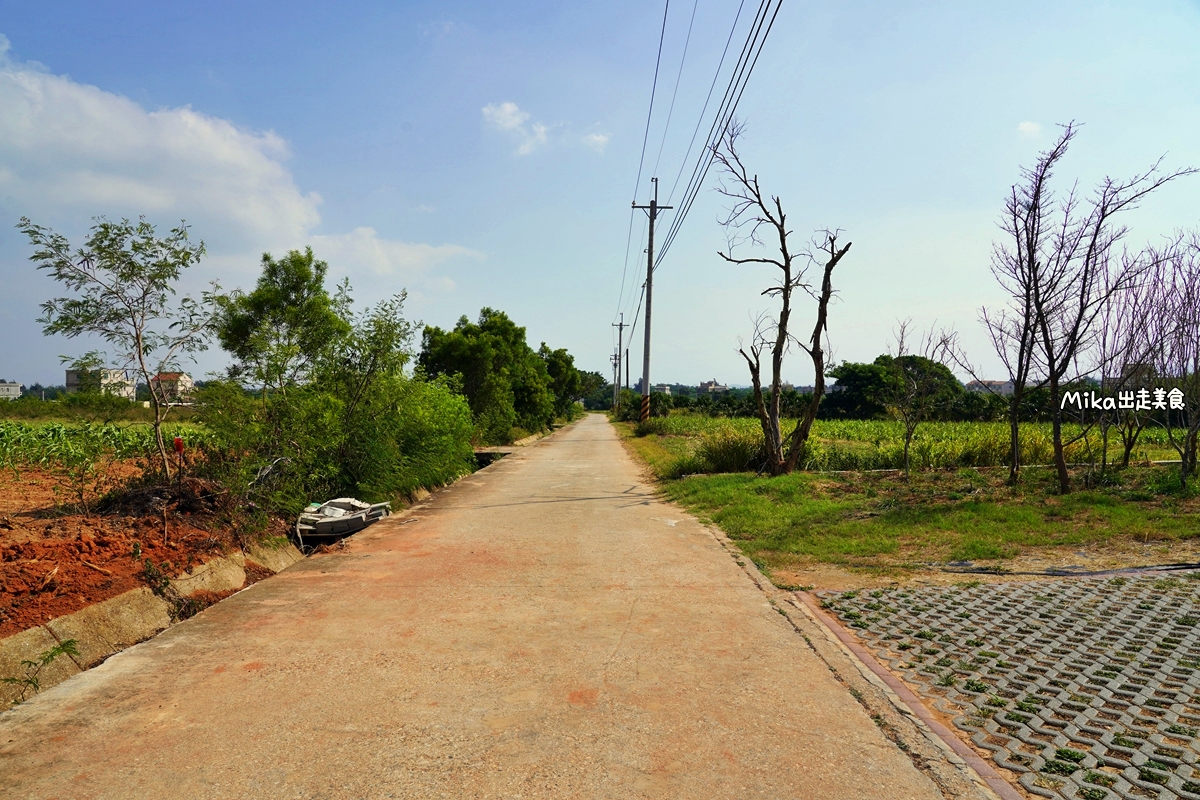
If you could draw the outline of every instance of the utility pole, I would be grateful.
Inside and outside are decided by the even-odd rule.
[[[614,377],[613,383],[614,387],[613,406],[613,411],[617,412],[619,403],[619,389],[620,369],[619,365],[620,363],[619,350],[610,357],[610,363],[612,364]]]
[[[649,204],[644,206],[637,205],[635,201],[631,204],[633,208],[647,210],[649,218],[649,230],[647,254],[647,272],[645,301],[646,311],[644,327],[644,352],[640,420],[644,422],[649,419],[650,403],[650,373],[652,282],[654,263],[654,227],[658,211],[673,208],[669,206],[660,206],[657,201],[658,178],[651,178],[654,188],[654,195]]]
[[[612,326],[618,328],[618,345],[616,357],[616,370],[614,384],[614,409],[619,405],[620,391],[621,367],[622,362],[621,355],[624,350],[623,343],[623,328],[627,326],[623,321],[623,312],[620,312],[620,323],[612,323]]]
[[[630,373],[629,350],[627,346],[624,353],[625,375],[625,388],[627,389],[631,388],[630,379]]]

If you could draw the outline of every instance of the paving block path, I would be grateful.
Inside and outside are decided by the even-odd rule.
[[[313,556],[0,716],[0,796],[27,798],[800,798],[942,798],[942,793],[895,747],[706,529],[679,509],[657,500],[605,419],[595,415],[516,453],[354,538],[342,552]]]

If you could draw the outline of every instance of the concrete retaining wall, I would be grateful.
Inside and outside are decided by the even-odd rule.
[[[171,604],[144,587],[131,590],[108,600],[0,640],[0,677],[24,677],[23,660],[35,661],[41,653],[68,639],[76,639],[79,657],[61,656],[40,672],[39,679],[42,690],[55,685],[77,673],[95,666],[117,652],[154,636],[171,625]],[[171,581],[173,588],[184,598],[201,591],[223,593],[238,590],[245,585],[247,559],[277,573],[304,557],[295,546],[289,542],[256,546],[196,566]],[[0,711],[8,707],[20,694],[19,687],[0,683]]]

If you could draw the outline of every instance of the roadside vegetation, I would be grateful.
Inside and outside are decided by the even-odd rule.
[[[1198,172],[1191,167],[1164,170],[1161,159],[1128,179],[1105,177],[1087,196],[1071,185],[1056,194],[1056,172],[1080,128],[1071,122],[1014,184],[1005,200],[990,266],[1004,302],[979,314],[1007,380],[984,380],[952,330],[914,328],[911,319],[900,320],[887,351],[869,363],[834,363],[827,358],[836,340],[835,276],[855,267],[841,229],[819,229],[809,244],[796,242],[781,199],[766,190],[738,152],[744,127],[735,120],[712,151],[730,207],[723,221],[728,246],[716,255],[738,268],[763,270],[774,309],[756,318],[750,340],[738,350],[748,368],[749,390],[707,385],[679,396],[651,395],[648,419],[639,419],[637,398],[624,393],[611,415],[630,445],[660,480],[664,494],[722,527],[762,568],[782,574],[816,563],[888,572],[956,561],[988,561],[993,569],[1046,548],[1175,544],[1200,536],[1197,455],[1200,439],[1200,231],[1176,231],[1140,248],[1131,242],[1125,216],[1164,186]],[[812,387],[784,384],[785,359],[797,350],[814,377]],[[954,371],[974,379],[965,386]]]
[[[1050,459],[1030,467],[1053,453],[1049,424],[1026,423],[1021,439],[1041,452],[1029,452],[1018,486],[1008,485],[1007,426],[1003,423],[932,423],[913,444],[914,470],[906,477],[902,467],[904,430],[902,423],[883,421],[817,421],[813,428],[811,452],[829,460],[787,475],[772,477],[756,472],[761,436],[753,419],[721,419],[677,412],[646,424],[616,423],[629,446],[653,471],[665,496],[722,528],[750,558],[782,584],[808,566],[827,564],[875,574],[903,575],[956,561],[983,561],[1002,572],[1007,560],[1048,548],[1115,547],[1178,543],[1200,536],[1200,500],[1193,489],[1180,489],[1177,464],[1150,465],[1143,458],[1171,453],[1164,434],[1147,436],[1131,467],[1101,473],[1092,469],[1092,486],[1066,495],[1057,494],[1057,472]],[[1072,466],[1072,475],[1083,485],[1091,465]]]

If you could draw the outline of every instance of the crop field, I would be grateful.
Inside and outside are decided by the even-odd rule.
[[[155,449],[152,427],[148,424],[103,424],[48,422],[21,422],[0,419],[0,469],[18,469],[28,467],[47,467],[106,459],[123,460],[144,456]],[[164,428],[165,437],[182,436],[189,449],[202,447],[208,435],[203,430],[193,425],[175,425]]]
[[[736,447],[740,440],[746,449],[762,437],[757,418],[717,418],[679,413],[650,421],[647,454],[652,466],[662,475],[669,476],[706,471],[695,457],[707,448]],[[805,470],[817,471],[899,469],[903,463],[904,433],[902,423],[893,421],[819,420],[814,423]],[[995,467],[1007,465],[1009,453],[1009,429],[1007,423],[951,422],[928,422],[917,427],[910,455],[913,469],[939,469],[965,467]],[[1025,423],[1021,425],[1022,463],[1045,464],[1052,462],[1053,454],[1050,423]],[[1179,456],[1170,445],[1165,429],[1154,427],[1143,429],[1131,457],[1136,462],[1177,460]],[[1100,431],[1094,429],[1067,447],[1067,461],[1081,463],[1101,459]],[[1122,448],[1115,430],[1109,436],[1108,461],[1120,460]],[[1066,426],[1065,438],[1070,439],[1081,433],[1078,425]],[[796,421],[786,420],[783,429],[790,432]]]

